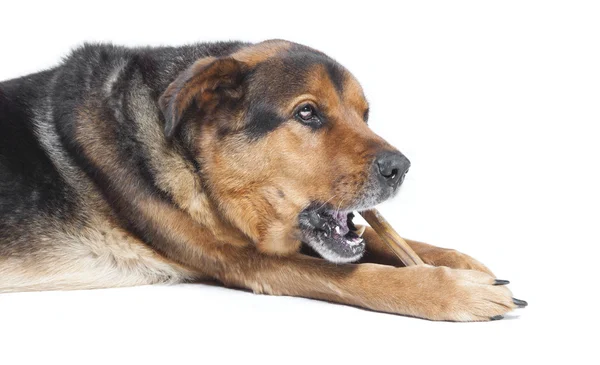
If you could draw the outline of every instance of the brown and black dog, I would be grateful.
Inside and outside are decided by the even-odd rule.
[[[488,321],[527,303],[513,299],[509,290],[483,265],[460,252],[408,241],[428,265],[404,269],[371,229],[353,226],[351,212],[369,208],[393,196],[411,164],[403,155],[370,130],[367,124],[368,106],[359,83],[346,69],[319,51],[286,41],[275,40],[254,44],[235,42],[202,44],[173,48],[128,48],[109,45],[86,45],[74,51],[60,66],[39,73],[0,83],[0,291],[100,288],[209,279],[263,293],[322,299],[382,311],[438,320]]]

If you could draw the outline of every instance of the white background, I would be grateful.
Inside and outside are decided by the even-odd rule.
[[[252,41],[282,38],[313,46],[339,60],[361,81],[371,104],[370,126],[410,157],[413,165],[398,198],[380,208],[402,235],[466,252],[487,264],[500,278],[511,280],[512,293],[531,304],[498,322],[465,324],[432,322],[295,298],[261,296],[206,285],[190,285],[67,292],[0,295],[0,364],[37,363],[230,363],[234,360],[245,363],[382,363],[383,359],[395,363],[521,363],[546,360],[569,360],[577,364],[598,363],[597,345],[598,311],[599,180],[600,64],[600,11],[596,1],[472,1],[356,2],[258,2],[206,1],[171,2],[80,1],[68,6],[51,1],[36,5],[13,1],[2,3],[0,79],[14,78],[56,64],[70,49],[84,41],[107,41],[130,45],[173,45],[198,41],[238,39]]]

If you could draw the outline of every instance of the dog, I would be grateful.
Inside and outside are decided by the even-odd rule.
[[[432,320],[465,321],[491,321],[526,303],[513,298],[505,280],[497,280],[488,268],[465,254],[414,241],[407,241],[427,265],[404,267],[371,228],[353,225],[352,212],[370,208],[394,196],[409,168],[410,160],[368,128],[369,107],[359,83],[343,66],[316,49],[282,40],[271,40],[255,44],[240,42],[203,43],[179,47],[129,48],[106,44],[86,44],[75,50],[56,68],[0,83],[0,292],[84,289],[215,280],[226,286],[247,289],[260,293],[306,297]]]

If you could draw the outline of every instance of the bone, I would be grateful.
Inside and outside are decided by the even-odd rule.
[[[392,227],[376,209],[372,209],[359,212],[361,215],[404,264],[406,266],[423,265],[424,263],[421,259],[408,244]]]

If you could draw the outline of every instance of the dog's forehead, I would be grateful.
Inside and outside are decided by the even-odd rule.
[[[251,89],[262,96],[273,96],[279,99],[290,99],[302,94],[310,94],[332,107],[342,104],[361,110],[366,110],[368,106],[361,86],[351,73],[337,62],[321,52],[303,46],[299,46],[289,48],[282,52],[273,55],[256,66],[252,78]]]

